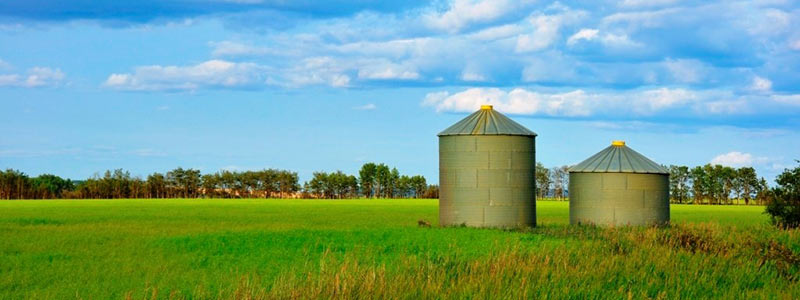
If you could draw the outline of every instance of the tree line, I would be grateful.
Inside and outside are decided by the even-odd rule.
[[[363,164],[358,173],[358,178],[354,175],[348,175],[340,171],[328,173],[324,172],[314,172],[312,180],[304,184],[304,190],[309,196],[319,198],[353,198],[362,196],[368,198],[438,198],[438,185],[428,185],[424,176],[418,175],[411,176],[401,175],[396,168],[390,168],[384,164],[369,163]]]
[[[266,169],[258,171],[229,171],[225,170],[210,174],[203,174],[197,169],[184,169],[180,167],[164,173],[153,173],[143,178],[132,175],[123,169],[109,170],[85,180],[74,181],[50,174],[31,177],[17,170],[9,169],[0,171],[0,199],[108,199],[131,198],[320,198],[354,198],[362,196],[369,198],[438,198],[438,186],[427,184],[425,178],[420,175],[409,176],[400,174],[396,168],[390,168],[384,164],[367,163],[362,166],[358,177],[340,172],[314,172],[311,180],[301,185],[297,173],[288,170]]]
[[[672,202],[677,203],[710,204],[734,204],[734,201],[742,201],[746,204],[754,203],[762,205],[767,203],[769,187],[764,177],[759,178],[754,168],[750,167],[735,168],[726,166],[706,164],[707,165],[693,167],[670,165],[668,169],[670,173],[670,197]]]
[[[363,165],[355,176],[341,172],[314,172],[311,180],[300,185],[297,173],[288,170],[266,169],[258,171],[221,171],[210,174],[201,174],[200,170],[177,168],[165,173],[153,173],[143,178],[133,176],[123,169],[109,170],[86,180],[74,181],[50,174],[31,177],[17,170],[0,170],[0,199],[36,199],[69,198],[111,199],[120,198],[299,198],[327,198],[334,199],[363,197],[368,198],[438,198],[438,186],[428,184],[422,175],[409,176],[400,174],[396,168],[370,162]],[[674,203],[713,204],[733,204],[737,202],[767,204],[769,188],[765,179],[758,177],[753,167],[734,168],[725,166],[707,164],[693,167],[671,165],[667,168],[670,174],[670,199]],[[568,199],[568,166],[546,167],[538,162],[535,169],[536,193],[538,198]]]

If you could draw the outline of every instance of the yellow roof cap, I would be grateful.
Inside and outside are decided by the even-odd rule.
[[[493,106],[491,105],[481,105],[481,110],[484,110],[493,109]]]
[[[614,146],[625,146],[625,141],[619,140],[615,140],[613,141],[612,141],[611,145]]]

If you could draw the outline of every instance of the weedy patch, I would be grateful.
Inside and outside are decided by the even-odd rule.
[[[722,230],[719,226],[715,226],[710,224],[699,224],[697,225],[674,225],[663,230],[652,229],[656,234],[656,241],[658,244],[693,253],[725,254],[729,251],[732,245],[718,237],[716,233]]]
[[[759,255],[759,268],[763,267],[769,263],[775,264],[774,265],[780,275],[789,280],[796,282],[800,279],[800,254],[796,253],[785,245],[773,240],[756,243],[749,243],[758,250],[757,254]]]

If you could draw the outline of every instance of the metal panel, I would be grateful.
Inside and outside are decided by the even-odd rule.
[[[490,206],[513,206],[519,203],[516,201],[514,192],[512,188],[492,187],[488,189],[489,191]]]
[[[501,170],[513,168],[512,161],[512,157],[511,152],[507,151],[495,151],[493,152],[489,152],[489,168],[492,169],[501,169]]]
[[[454,147],[453,151],[460,152],[475,152],[477,149],[477,140],[475,136],[465,136],[460,139],[454,139]]]
[[[499,226],[508,227],[513,227],[523,225],[529,225],[522,223],[518,222],[518,217],[521,207],[511,206],[486,206],[485,209],[485,216],[484,225],[489,224],[503,224]]]
[[[477,151],[482,152],[507,152],[512,147],[510,139],[504,139],[476,139],[477,145]]]
[[[625,190],[627,187],[627,178],[626,174],[622,173],[608,173],[601,177],[602,190]]]
[[[508,169],[502,170],[490,170],[478,170],[478,187],[484,187],[488,188],[497,187],[511,187],[511,173]]]
[[[453,223],[449,223],[446,225],[464,225],[471,226],[480,227],[484,225],[484,208],[487,206],[474,206],[454,205],[452,210],[453,218]],[[440,214],[441,217],[441,211]]]
[[[446,135],[439,137],[440,149],[440,222],[441,226],[448,226],[465,224],[469,226],[484,227],[502,227],[535,226],[535,149],[533,136],[517,135],[478,135],[472,136]]]
[[[584,224],[588,223],[608,225],[641,225],[664,224],[669,223],[669,193],[668,174],[606,173],[571,172],[569,176],[570,204],[570,224]]]
[[[456,182],[455,186],[459,188],[476,188],[478,180],[477,177],[477,169],[473,168],[463,168],[459,169],[452,170],[456,173]]]

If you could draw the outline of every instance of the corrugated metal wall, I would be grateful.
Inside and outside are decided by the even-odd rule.
[[[668,174],[611,173],[587,173],[575,172],[569,174],[570,214],[570,224],[588,223],[610,225],[642,225],[665,224],[670,221],[669,194],[669,187]]]
[[[471,136],[439,136],[440,172],[440,225],[445,226],[462,225],[481,227],[501,227],[536,226],[535,205],[535,140],[533,136],[480,135]]]

